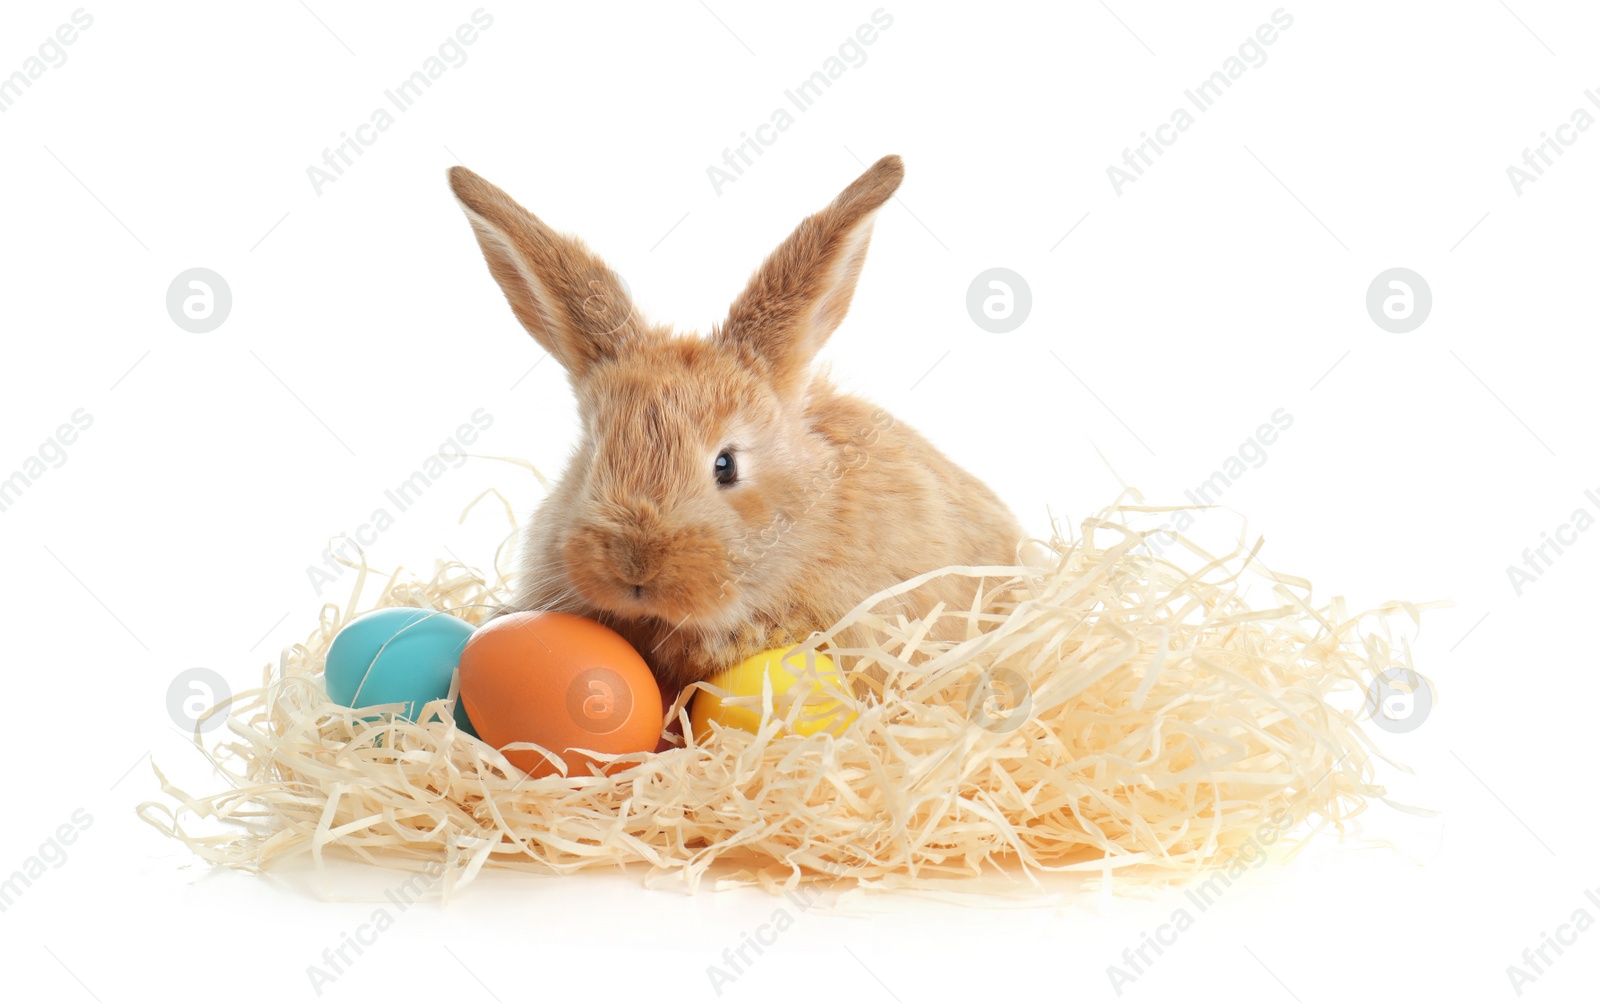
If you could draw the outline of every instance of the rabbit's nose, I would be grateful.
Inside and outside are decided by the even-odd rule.
[[[636,590],[650,583],[655,576],[653,569],[649,570],[633,570],[621,571],[618,576],[623,582]]]
[[[636,588],[648,584],[655,578],[659,568],[658,563],[640,548],[623,545],[613,556],[612,565],[617,577],[626,584]]]

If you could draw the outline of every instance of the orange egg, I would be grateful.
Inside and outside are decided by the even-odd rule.
[[[473,633],[462,652],[459,665],[460,698],[481,739],[497,748],[516,742],[533,742],[564,758],[569,776],[587,775],[594,760],[571,750],[584,749],[613,754],[655,751],[660,739],[663,709],[659,687],[644,660],[624,638],[603,625],[583,617],[557,612],[520,612],[493,619]],[[556,763],[533,749],[505,751],[509,762],[533,777],[558,773]]]

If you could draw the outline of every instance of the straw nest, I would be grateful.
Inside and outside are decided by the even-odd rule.
[[[1314,606],[1309,583],[1265,569],[1254,547],[1214,556],[1179,536],[1158,549],[1130,525],[1156,512],[1132,495],[1083,523],[1076,538],[1048,540],[1042,567],[952,568],[937,572],[970,582],[972,604],[908,621],[893,598],[927,576],[871,597],[807,647],[828,649],[843,672],[857,721],[841,735],[800,736],[781,727],[798,709],[767,697],[771,721],[759,734],[720,729],[702,745],[682,736],[688,690],[668,710],[670,750],[618,759],[608,774],[527,779],[498,751],[454,728],[446,702],[430,703],[420,722],[366,716],[328,702],[320,677],[326,651],[341,626],[359,612],[368,568],[346,608],[324,607],[317,629],[263,672],[263,684],[210,711],[227,717],[222,737],[205,749],[228,788],[205,797],[186,794],[156,770],[165,798],[141,805],[141,816],[212,863],[256,870],[305,853],[320,863],[330,849],[396,868],[444,868],[447,889],[471,880],[486,866],[556,873],[641,863],[694,889],[706,878],[779,890],[812,880],[843,880],[862,887],[1036,889],[1042,872],[1077,870],[1169,880],[1236,860],[1275,841],[1296,845],[1318,827],[1343,825],[1384,789],[1376,785],[1360,694],[1377,673],[1410,663],[1388,631],[1394,613],[1418,614],[1405,602],[1351,615],[1339,599]],[[372,605],[445,609],[480,623],[508,596],[506,577],[443,561],[427,581],[388,576]],[[1252,579],[1272,595],[1270,608],[1251,608],[1241,593]],[[868,639],[853,648],[832,645],[843,637]]]

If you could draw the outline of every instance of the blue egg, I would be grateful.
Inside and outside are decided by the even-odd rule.
[[[414,721],[425,703],[447,697],[464,647],[475,628],[464,620],[449,614],[416,608],[386,608],[361,615],[340,630],[329,649],[325,667],[325,684],[329,698],[340,705],[356,708],[387,704],[404,704],[404,716]],[[458,699],[453,713],[458,726],[470,734],[477,735]]]

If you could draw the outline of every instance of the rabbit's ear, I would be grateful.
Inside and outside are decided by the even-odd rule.
[[[905,174],[900,157],[886,156],[874,164],[824,209],[806,219],[766,260],[731,307],[725,326],[715,336],[732,346],[770,376],[781,393],[788,395],[803,388],[810,361],[843,319],[850,304],[868,246],[875,212],[893,195]]]
[[[449,184],[467,214],[493,277],[501,287],[516,317],[541,345],[564,366],[574,379],[582,377],[595,363],[609,356],[620,342],[639,333],[631,301],[619,277],[577,239],[557,233],[498,188],[462,166],[449,170]]]

